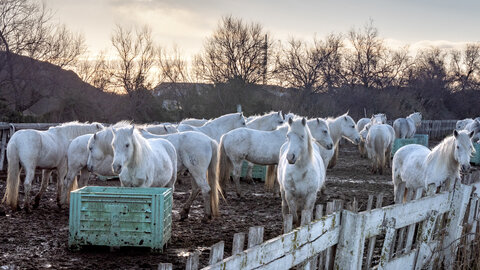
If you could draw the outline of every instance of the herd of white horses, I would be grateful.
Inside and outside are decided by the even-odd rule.
[[[340,139],[344,138],[358,145],[361,156],[372,160],[372,172],[382,174],[386,168],[391,167],[394,190],[404,181],[407,189],[421,187],[425,188],[432,183],[439,187],[445,180],[458,178],[461,171],[468,171],[470,167],[470,157],[474,149],[472,143],[480,139],[480,118],[460,120],[452,135],[447,137],[431,150],[425,146],[414,144],[402,147],[395,153],[392,162],[390,156],[395,138],[412,138],[423,117],[417,112],[394,121],[393,126],[387,124],[386,115],[381,113],[355,121],[346,113],[335,118],[317,118],[309,119],[289,113],[284,115],[280,112],[271,112],[266,114],[245,118],[242,113],[227,114],[211,120],[199,119],[185,119],[178,124],[136,125],[123,121],[108,127],[98,123],[86,123],[72,122],[49,128],[47,131],[21,130],[13,134],[7,145],[8,172],[6,190],[2,202],[14,210],[20,209],[18,202],[21,169],[25,169],[24,190],[24,209],[28,212],[39,205],[40,200],[47,187],[52,170],[57,170],[57,202],[60,207],[68,206],[70,190],[87,185],[91,173],[106,176],[118,176],[122,187],[175,187],[177,174],[188,170],[192,177],[192,191],[180,213],[182,219],[187,218],[192,203],[201,192],[204,205],[205,220],[219,215],[219,197],[226,196],[227,183],[232,176],[238,196],[242,196],[240,180],[243,161],[268,166],[266,186],[270,190],[278,183],[282,200],[282,215],[292,214],[294,223],[299,224],[302,210],[312,211],[319,191],[324,187],[327,169],[334,167],[337,161]],[[31,203],[31,189],[36,169],[42,169],[42,180],[40,189]]]

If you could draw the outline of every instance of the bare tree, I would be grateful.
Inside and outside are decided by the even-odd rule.
[[[151,78],[149,73],[154,63],[155,50],[152,38],[151,29],[145,26],[143,28],[135,30],[135,32],[131,29],[126,29],[119,25],[117,25],[112,36],[111,41],[117,53],[118,61],[114,71],[114,79],[117,86],[122,88],[130,97],[136,90],[145,89],[150,87]]]
[[[447,55],[445,51],[437,47],[433,47],[428,49],[422,50],[418,52],[416,57],[414,66],[412,68],[412,75],[410,85],[418,88],[419,87],[426,89],[444,89],[448,83],[447,79],[446,58]]]
[[[480,85],[480,43],[473,43],[471,44],[467,44],[463,51],[455,50],[451,51],[450,73],[452,84],[452,89],[455,91],[478,88]]]
[[[222,18],[217,28],[214,32],[212,36],[207,39],[204,45],[204,52],[196,56],[194,63],[196,73],[201,75],[204,80],[215,83],[221,83],[236,80],[246,84],[258,83],[264,80],[265,70],[269,55],[270,42],[268,40],[267,35],[260,24],[256,23],[247,24],[240,19],[230,16]]]
[[[76,71],[82,80],[94,86],[102,91],[106,91],[110,89],[112,84],[111,80],[113,68],[112,68],[110,63],[106,59],[104,50],[99,55],[95,57],[95,60],[88,59],[88,58],[80,62],[77,66]]]
[[[46,40],[44,48],[44,55],[38,60],[44,60],[59,66],[63,68],[68,67],[72,67],[76,65],[78,60],[79,56],[84,55],[87,49],[85,44],[85,40],[83,35],[73,33],[67,29],[65,25],[61,25],[52,30],[51,36]]]
[[[178,82],[187,82],[191,81],[189,74],[188,65],[187,61],[183,58],[182,59],[180,49],[175,45],[171,51],[165,48],[158,48],[157,53],[157,62],[158,64],[160,81],[165,82],[177,83]]]

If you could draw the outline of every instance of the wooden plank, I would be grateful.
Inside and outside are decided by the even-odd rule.
[[[365,269],[369,269],[372,259],[375,245],[376,239],[376,237],[374,236],[370,238],[369,237],[369,242],[368,246],[366,262]],[[379,193],[381,194],[377,195],[376,208],[381,208],[382,206],[384,193]],[[370,197],[369,200],[370,202]]]
[[[247,235],[244,233],[235,233],[234,236],[232,246],[232,255],[238,254],[244,250],[245,236]]]
[[[382,248],[381,255],[379,262],[379,266],[378,269],[386,269],[385,265],[390,259],[390,254],[393,253],[392,247],[393,247],[395,235],[395,218],[392,218],[388,220],[386,226],[387,228],[383,246]]]
[[[405,242],[405,251],[403,252],[407,253],[410,251],[412,246],[415,229],[415,224],[412,224],[408,226],[407,236]],[[423,190],[423,188],[420,188],[415,191],[415,195],[414,200],[417,200],[421,198]]]
[[[397,257],[385,263],[383,267],[384,269],[393,270],[398,270],[413,269],[415,265],[416,257],[417,250],[416,249],[400,257]]]
[[[187,258],[186,265],[186,270],[197,270],[199,267],[199,261],[200,251],[195,251]]]
[[[398,232],[398,236],[397,245],[395,251],[396,256],[400,255],[402,253],[402,249],[404,241],[406,227],[402,227],[404,228],[400,228]],[[406,196],[406,202],[411,201],[412,199],[413,194],[413,190],[412,189],[408,189]]]
[[[319,267],[315,268],[316,269],[320,269],[324,266],[324,262],[325,252],[323,251],[316,256],[317,260],[318,261],[314,264],[317,266]],[[320,204],[316,206],[315,211],[315,219],[317,220],[322,218],[324,214],[323,212],[324,208],[325,207],[321,204]]]
[[[327,270],[331,269],[333,265],[332,252],[333,254],[332,248],[328,248],[324,253],[324,259],[325,263],[324,265],[324,269]],[[326,214],[328,215],[333,213],[334,211],[334,206],[335,208],[334,202],[327,202],[326,210]]]
[[[301,214],[301,226],[306,225],[312,221],[312,212],[308,210],[303,210]]]
[[[448,212],[450,209],[450,193],[442,193],[429,197],[425,197],[415,201],[408,202],[404,204],[386,206],[380,209],[375,209],[371,211],[359,213],[365,216],[366,220],[365,229],[365,233],[366,237],[372,237],[380,234],[381,232],[383,221],[392,218],[399,217],[403,217],[396,220],[396,229],[425,220],[428,216],[429,212],[432,210],[442,213]]]
[[[10,130],[1,130],[2,135],[1,136],[1,142],[0,149],[1,147],[0,158],[0,170],[4,170],[5,160],[6,156],[7,140],[7,135],[9,131]]]
[[[160,270],[172,270],[172,264],[170,263],[161,263],[159,264],[157,269]]]
[[[293,216],[292,214],[288,214],[284,217],[283,224],[283,232],[285,233],[289,233],[293,228]]]
[[[319,220],[311,223],[307,226],[300,227],[288,233],[269,240],[228,258],[216,264],[209,266],[203,269],[250,269],[254,268],[271,269],[283,269],[292,267],[301,263],[329,247],[337,244],[340,230],[339,222],[341,213],[337,213],[326,216]]]
[[[416,264],[415,269],[423,269],[424,264],[428,262],[431,255],[431,248],[429,245],[434,233],[433,229],[437,219],[439,215],[437,211],[432,211],[429,216],[424,225],[421,231],[421,235],[419,239],[419,251],[418,249]]]
[[[334,264],[334,269],[360,269],[362,264],[363,253],[365,237],[364,233],[365,219],[365,215],[358,214],[345,210],[342,211],[341,227]]]
[[[323,217],[323,210],[324,206],[321,204],[317,205],[316,204],[315,213],[315,219],[319,219]]]
[[[450,221],[447,225],[447,233],[443,242],[444,259],[445,269],[453,269],[455,260],[455,256],[458,248],[458,243],[457,239],[459,239],[462,233],[463,228],[462,224],[465,213],[470,197],[472,190],[472,186],[468,186],[457,182],[454,189],[452,201],[451,210],[448,215]]]
[[[210,252],[209,263],[210,265],[215,264],[220,261],[223,260],[224,250],[224,241],[220,241],[212,246]]]
[[[248,239],[248,243],[247,247],[250,248],[254,246],[258,245],[263,242],[264,228],[263,226],[254,226],[256,227],[251,227],[249,228]]]

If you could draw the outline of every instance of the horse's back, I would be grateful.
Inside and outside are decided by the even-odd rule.
[[[357,130],[358,132],[362,131],[366,124],[367,124],[371,121],[370,120],[369,118],[362,118],[358,120],[357,125]]]
[[[405,181],[408,188],[414,188],[423,187],[423,179],[422,175],[424,162],[428,155],[431,151],[426,147],[422,145],[415,144],[411,144],[402,147],[396,152],[393,158],[392,165],[392,173],[394,178],[396,174],[400,177],[404,183]]]
[[[178,132],[193,131],[197,130],[196,129],[196,127],[186,124],[180,123],[177,128]]]
[[[25,166],[28,163],[35,162],[37,166],[47,168],[55,165],[59,159],[58,154],[59,148],[62,144],[61,142],[57,142],[50,132],[26,129],[24,130],[20,130],[14,133],[8,144],[12,147],[7,147],[7,152],[15,149],[21,161]]]

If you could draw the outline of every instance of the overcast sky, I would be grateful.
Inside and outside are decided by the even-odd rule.
[[[126,25],[148,25],[152,28],[155,40],[162,46],[178,45],[185,54],[189,56],[200,51],[204,40],[216,27],[220,18],[225,15],[231,15],[242,18],[246,21],[260,22],[275,40],[284,40],[293,37],[311,39],[314,35],[320,38],[330,33],[346,33],[353,27],[361,27],[371,19],[379,30],[380,36],[386,39],[392,47],[410,44],[412,50],[433,45],[444,47],[459,47],[468,42],[478,42],[480,38],[480,0],[395,0],[349,0],[345,1],[307,0],[300,1],[282,0],[245,0],[225,1],[203,0],[44,0],[49,8],[55,11],[55,19],[67,25],[70,29],[83,33],[91,53],[94,54],[101,50],[110,48],[110,37],[115,24]]]

